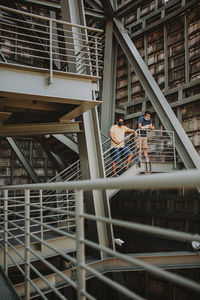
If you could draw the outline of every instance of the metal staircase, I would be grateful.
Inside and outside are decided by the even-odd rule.
[[[133,178],[142,174],[146,174],[172,172],[177,168],[177,160],[175,148],[173,132],[170,132],[162,130],[155,130],[153,131],[147,131],[148,145],[148,155],[150,159],[150,162],[145,162],[142,149],[139,152],[136,145],[134,136],[130,133],[124,140],[126,145],[133,153],[133,158],[128,170],[125,169],[126,165],[126,158],[121,157],[118,163],[118,167],[117,171],[120,177],[124,178],[132,176]],[[61,209],[67,208],[74,211],[75,203],[75,199],[74,190],[59,190],[59,197],[56,196],[55,191],[44,191],[43,206],[59,207]],[[52,178],[49,182],[55,182],[76,181],[81,180],[81,175],[80,160],[77,161]],[[114,177],[112,165],[110,138],[106,138],[102,144],[106,178]],[[58,217],[51,212],[47,212],[46,217],[52,220],[53,223],[66,217],[61,214]],[[108,198],[113,197],[120,189],[113,189],[111,190],[107,190],[107,194]],[[137,130],[138,136],[140,136],[140,130]]]

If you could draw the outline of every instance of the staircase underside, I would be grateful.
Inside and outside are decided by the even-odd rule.
[[[71,122],[71,120],[76,118],[102,102],[93,100],[93,90],[97,90],[97,78],[90,76],[74,74],[63,72],[54,71],[53,81],[52,85],[48,83],[49,76],[49,72],[43,69],[21,66],[12,65],[0,62],[0,122],[3,124],[0,127],[0,136],[30,135],[50,133],[63,133],[80,132],[79,122]]]

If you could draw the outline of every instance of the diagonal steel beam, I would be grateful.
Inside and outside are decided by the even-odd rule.
[[[101,3],[103,7],[105,14],[109,17],[113,17],[114,15],[114,9],[112,4],[110,0],[100,0]]]
[[[79,151],[77,143],[65,135],[63,134],[53,134],[53,137],[60,141],[63,144],[67,147],[69,148],[76,153],[79,154]]]
[[[200,169],[200,158],[194,147],[173,111],[162,92],[153,77],[140,55],[127,32],[122,23],[119,19],[113,18],[115,26],[114,27],[114,33],[120,45],[128,59],[140,81],[157,114],[162,122],[166,130],[173,131],[175,134],[176,148],[183,162],[187,168],[195,168]]]
[[[37,175],[27,159],[18,146],[14,139],[10,137],[6,137],[6,139],[8,143],[15,153],[23,166],[26,171],[31,178],[34,184],[35,183],[40,183],[40,181]]]
[[[95,9],[103,11],[101,10],[103,9],[101,4],[100,1],[96,0],[85,0],[91,7]]]

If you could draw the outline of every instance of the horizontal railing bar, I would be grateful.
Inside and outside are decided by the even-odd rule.
[[[50,18],[39,15],[34,14],[20,11],[15,9],[10,8],[0,5],[0,9],[7,11],[13,12],[17,14],[27,15],[28,16],[32,17],[36,17],[36,18],[45,20],[50,21],[48,20],[52,19],[53,22],[66,25],[73,26],[79,28],[85,29],[98,32],[100,33],[104,32],[103,30],[86,26],[84,26],[63,21]]]
[[[81,243],[82,242],[91,247],[99,250],[99,249],[107,253],[123,260],[132,264],[134,264],[144,269],[144,270],[161,277],[170,281],[174,283],[185,287],[196,291],[200,294],[200,284],[196,282],[189,279],[187,279],[179,275],[174,274],[168,271],[161,269],[150,264],[140,260],[136,258],[133,258],[128,256],[112,250],[104,246],[99,245],[94,242],[85,239],[81,239]],[[89,267],[84,264],[81,264],[81,266],[87,269]]]
[[[36,40],[41,40],[40,44],[35,42],[35,44],[41,47],[45,47],[49,48],[49,39],[48,37],[36,36],[33,35],[31,31],[30,34],[28,31],[27,33],[23,32],[23,33],[11,31],[6,29],[3,29],[1,38],[2,37],[8,41],[13,39],[12,37],[3,35],[3,33],[9,33],[15,35],[15,39],[14,37],[15,42],[26,43],[30,42],[27,38],[31,38],[29,39]],[[18,40],[18,36],[20,36],[20,38],[26,38],[27,39],[22,40]],[[21,29],[23,29],[22,27]]]
[[[48,183],[28,184],[8,186],[1,186],[0,190],[19,190],[24,189],[37,190],[41,189],[46,190],[52,190],[60,188],[65,189],[72,189],[77,190],[81,189],[85,190],[100,189],[111,189],[115,188],[128,189],[148,189],[155,188],[159,189],[168,188],[178,188],[183,186],[188,187],[194,188],[200,185],[200,171],[195,169],[196,170],[182,171],[176,171],[169,174],[153,174],[150,176],[141,175],[140,177],[134,177],[134,181],[131,176],[125,178],[103,179],[85,180],[73,182],[54,182]]]
[[[49,44],[43,44],[27,40],[23,40],[18,38],[13,38],[9,36],[9,37],[2,35],[1,38],[2,38],[9,41],[13,41],[26,44],[31,44],[36,45],[42,47],[42,46],[45,47],[49,48]],[[16,45],[17,44],[6,45],[4,42],[3,46],[4,45],[8,47],[15,47]],[[5,31],[9,33],[13,33],[15,32],[9,31]],[[28,35],[27,36],[32,38],[32,36]],[[53,48],[55,47],[54,45]],[[62,50],[62,47],[61,48]]]
[[[22,261],[24,260],[24,256],[16,249],[16,246],[12,245],[13,244],[8,241],[7,242],[8,246],[19,256]],[[21,245],[26,246],[24,244]]]
[[[41,60],[41,59],[49,61],[49,57],[41,56],[43,57],[39,56],[33,55],[29,53],[22,53],[14,51],[8,50],[2,50],[2,53],[7,54],[17,54],[17,56],[26,56],[27,59],[33,58],[37,58]]]
[[[25,276],[25,273],[23,269],[19,266],[17,262],[15,262],[9,253],[10,252],[6,252],[6,253],[10,259],[20,272]]]
[[[87,34],[84,34],[79,32],[75,32],[63,29],[62,28],[62,32],[65,33],[70,33],[70,35],[72,34],[73,36],[63,35],[57,33],[53,33],[52,36],[60,37],[60,38],[64,39],[64,38],[68,40],[72,40],[81,41],[82,43],[81,47],[90,47],[89,44],[96,44],[100,46],[103,44],[97,41],[96,42],[96,38],[98,38],[100,41],[100,38],[99,38],[95,36],[92,36],[86,33]],[[52,41],[55,41],[59,43],[68,43],[65,41],[61,41],[53,39]],[[80,36],[84,38],[77,37],[75,36]],[[95,39],[94,41],[90,40],[94,38]],[[85,36],[88,39],[84,39]],[[60,29],[59,31],[61,31]],[[88,44],[85,44],[86,43]]]
[[[57,296],[61,299],[63,299],[63,295],[57,290],[57,288],[52,285],[45,277],[46,276],[41,275],[43,274],[39,272],[38,269],[35,268],[31,263],[27,263],[32,270],[37,274],[39,278],[43,280],[43,282],[45,282],[47,286],[48,287],[53,291],[54,291]],[[34,281],[29,278],[26,279],[32,284],[32,283]]]
[[[76,238],[75,234],[71,234],[66,232],[53,227],[47,224],[43,223],[40,222],[36,220],[32,220],[33,222],[43,226],[44,227],[49,229],[59,234],[70,238],[74,240],[76,240]]]
[[[96,298],[95,298],[89,294],[86,290],[80,289],[81,294],[87,297],[85,298],[91,300],[96,300]]]
[[[46,247],[54,251],[60,255],[64,258],[75,264],[76,264],[76,259],[72,257],[66,253],[65,253],[61,251],[57,248],[56,248],[50,244],[40,238],[36,236],[35,235],[35,234],[30,233],[30,236],[36,240],[40,243],[44,244]]]
[[[12,20],[16,21],[20,23],[26,23],[32,25],[36,25],[42,27],[47,27],[47,28],[50,26],[43,23],[35,23],[35,21],[31,21],[28,19],[22,19],[16,18],[12,16],[4,15],[0,15],[3,19],[8,20],[6,19],[11,20]],[[5,25],[12,26],[13,26],[13,24],[7,24]],[[29,29],[31,29],[30,27]]]
[[[3,50],[2,52],[8,54],[17,54],[19,56],[26,56],[28,60],[29,59],[32,58],[36,58],[40,59],[49,60],[49,57],[46,57],[42,56],[44,57],[34,55],[27,53],[22,53],[8,50],[8,51]],[[77,62],[74,62],[69,60],[67,61],[68,60],[63,60],[54,58],[53,60],[56,61],[64,62],[66,63],[73,64],[77,64]],[[85,66],[90,66],[92,65],[88,64],[82,62],[81,64]],[[65,56],[74,58],[74,56],[68,55],[62,55]],[[103,68],[99,66],[98,66],[98,68]],[[84,61],[84,58],[83,59]]]
[[[166,238],[170,238],[178,240],[192,242],[190,241],[196,240],[200,240],[200,234],[198,234],[186,233],[174,230],[166,229],[160,227],[149,225],[140,224],[132,222],[130,222],[114,219],[96,216],[89,214],[84,213],[79,215],[81,216],[88,219],[89,220],[98,221],[114,225],[123,227],[142,232],[144,232],[157,235],[161,235],[165,237]]]
[[[43,299],[48,300],[49,300],[44,294],[38,287],[34,282],[35,281],[30,280],[32,281],[29,280],[30,283],[33,287]],[[30,298],[31,299],[33,299],[32,294]],[[37,296],[38,298],[38,295]]]
[[[33,250],[33,249],[30,248],[26,249],[34,255],[48,267],[54,272],[59,275],[62,279],[66,280],[73,288],[77,288],[77,284],[72,280],[68,277],[63,274],[60,270],[55,267],[50,263],[46,260],[40,255]],[[33,265],[29,263],[30,266]]]
[[[87,41],[82,38],[73,37],[61,35],[54,33],[53,35],[57,37],[66,38],[74,41],[78,41],[81,42],[81,46],[80,44],[73,43],[69,43],[65,41],[60,41],[56,39],[53,39],[52,42],[55,42],[61,44],[67,44],[84,48],[94,49],[95,50],[102,51],[100,47],[101,47],[102,44],[100,42],[88,40],[86,45],[82,45]],[[49,36],[49,32],[42,31],[20,26],[10,25],[10,27],[14,27],[14,29],[24,29],[28,32],[26,33],[24,33],[10,30],[2,28],[2,32],[6,32],[12,34],[16,36],[23,36],[30,37],[33,39],[38,39],[43,40],[49,42],[49,37],[35,36],[31,35],[32,30],[33,31],[38,33],[45,34]],[[88,35],[86,33],[85,35],[81,33],[75,33],[76,35],[80,34],[79,35],[88,37]],[[45,46],[49,47],[49,44],[46,44],[36,43],[41,46]],[[98,48],[94,48],[96,47],[89,45],[92,44],[99,45],[99,47]],[[8,40],[9,39],[13,39],[13,38],[6,36],[2,36],[4,37]],[[19,41],[18,37],[16,37],[15,40]],[[77,50],[71,49],[68,50],[75,51]],[[3,25],[6,23],[0,22],[0,24],[4,24]],[[20,41],[27,42],[26,40],[22,40]],[[70,31],[66,31],[69,32],[71,34],[72,32]],[[29,34],[28,31],[31,31]],[[63,32],[65,31],[64,29]],[[54,45],[53,48],[55,47]]]
[[[118,282],[116,282],[112,280],[107,277],[106,277],[94,269],[85,264],[81,264],[80,267],[81,267],[95,275],[98,278],[109,285],[113,288],[117,290],[125,295],[131,299],[140,300],[144,300],[146,299],[138,295],[132,291],[128,289],[123,286]]]
[[[18,29],[22,29],[26,31],[28,33],[17,32],[19,31],[14,31],[6,29],[5,30],[3,27],[2,32],[8,32],[16,36],[16,35],[23,36],[31,37],[32,39],[43,40],[49,41],[49,33],[44,31],[38,30],[33,29],[21,26],[17,26],[13,24],[14,25],[10,25],[11,28],[12,26],[15,30]],[[47,37],[39,36],[40,35],[36,36],[31,35],[31,32],[40,33],[44,35],[47,35]],[[0,22],[1,24],[3,23],[1,22]],[[9,39],[9,37],[6,38]],[[17,36],[16,39],[17,41]]]
[[[39,49],[27,47],[25,47],[21,45],[14,45],[14,44],[8,47],[10,47],[24,50],[28,50],[32,52],[38,52],[47,53],[48,55],[49,51],[47,51]],[[0,42],[0,45],[5,45],[4,43]],[[17,54],[18,54],[17,50],[16,53]],[[40,57],[43,58],[43,56]]]

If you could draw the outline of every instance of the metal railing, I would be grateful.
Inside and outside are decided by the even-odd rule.
[[[133,157],[130,166],[137,163],[146,162],[144,155],[144,151],[143,144],[144,140],[145,140],[147,148],[146,148],[149,160],[153,163],[154,162],[170,163],[174,164],[174,168],[176,168],[176,163],[177,157],[176,159],[175,143],[174,134],[172,131],[156,130],[145,130],[137,129],[138,138],[133,135],[134,134],[129,134],[124,140],[125,146],[133,153]],[[112,149],[115,147],[110,147],[103,153],[104,159],[106,177],[110,177],[114,176],[112,168]],[[117,165],[118,171],[120,173],[125,171],[126,157],[122,156],[118,159]]]
[[[169,131],[153,130],[155,131],[145,131],[147,136],[147,151],[151,162],[160,162],[165,163],[165,162],[174,164],[174,168],[176,168],[176,157],[175,148],[174,133]],[[43,194],[43,205],[49,207],[54,207],[56,204],[56,207],[61,209],[67,204],[69,209],[73,210],[75,206],[75,199],[74,190],[68,190],[59,191],[59,195],[53,190],[49,191],[45,191]],[[142,145],[142,137],[140,137],[144,132],[144,130],[137,130],[138,138],[134,138],[133,134],[129,134],[124,140],[125,144],[133,154],[133,157],[130,166],[137,164],[140,165],[144,161]],[[76,181],[81,180],[81,173],[80,160],[78,160],[55,176],[48,182],[72,181]],[[113,147],[110,146],[111,138],[106,138],[103,143],[102,146],[104,152],[103,154],[105,169],[106,178],[115,176],[114,175],[112,167],[112,156],[111,154]],[[117,171],[119,175],[125,171],[126,163],[126,158],[122,156],[117,163]],[[64,215],[60,214],[53,218],[62,221]],[[52,218],[51,214],[48,212],[46,212],[46,218]],[[71,227],[72,223],[75,228],[75,224],[71,221]]]
[[[129,134],[125,137],[124,142],[133,154],[133,158],[131,162],[130,166],[137,163],[141,162],[145,162],[142,137],[145,131],[147,136],[147,151],[150,162],[172,163],[176,170],[177,162],[177,154],[175,148],[175,140],[173,131],[158,130],[143,130],[137,129],[138,138],[135,138],[133,134]],[[105,137],[102,144],[103,154],[105,169],[106,178],[114,176],[112,168],[112,157],[111,152],[114,147],[111,147],[111,139],[106,137]],[[75,163],[68,167],[59,174],[54,177],[53,181],[60,180],[59,175],[63,180],[77,180],[73,177],[81,178],[80,161],[78,159]],[[118,173],[125,171],[126,158],[122,156],[117,163]],[[76,173],[77,171],[77,177]]]
[[[195,188],[200,185],[200,171],[193,170],[191,171],[181,171],[168,174],[155,174],[151,176],[142,175],[133,179],[132,177],[125,178],[118,178],[100,179],[92,181],[88,180],[72,182],[57,183],[35,184],[1,187],[0,189],[3,193],[0,210],[1,216],[1,233],[2,237],[1,246],[2,250],[0,251],[2,266],[7,274],[10,267],[15,266],[22,278],[20,282],[15,283],[15,287],[20,296],[28,300],[39,296],[43,299],[48,299],[48,294],[52,293],[59,299],[67,299],[63,293],[63,289],[68,286],[72,287],[77,291],[78,299],[95,299],[95,296],[90,294],[87,288],[86,278],[96,277],[107,285],[131,299],[145,299],[134,291],[111,279],[104,274],[106,271],[102,269],[102,265],[98,268],[88,263],[85,251],[85,246],[90,247],[105,254],[105,255],[118,258],[131,266],[136,266],[145,271],[153,274],[164,280],[191,290],[200,294],[200,284],[187,278],[170,272],[140,260],[136,257],[120,253],[114,249],[109,248],[85,237],[85,228],[84,224],[86,220],[90,220],[94,222],[101,222],[114,225],[138,232],[144,232],[155,236],[175,240],[189,242],[196,240],[200,240],[200,234],[187,233],[131,222],[97,216],[84,212],[84,201],[88,201],[83,196],[83,190],[104,189],[153,189],[180,188],[184,187]],[[45,190],[53,190],[59,194],[58,190],[75,190],[76,200],[76,207],[75,211],[68,210],[67,207],[61,209],[43,206],[42,200],[42,196]],[[58,224],[57,225],[44,222],[42,218],[43,212],[47,210],[51,211],[54,214],[62,214],[69,218],[75,218],[76,222],[76,232],[70,232]],[[75,248],[70,251],[60,249],[56,243],[50,244],[41,230],[48,230],[54,235],[54,239],[60,236],[76,241]],[[58,256],[63,259],[63,263],[60,268],[47,258]],[[23,190],[24,196],[19,198],[9,197],[9,191]],[[35,266],[35,262],[38,262],[37,266],[41,264],[46,267],[47,277],[40,268]],[[34,200],[33,192],[40,194],[41,200],[39,203]],[[41,247],[34,249],[33,241]],[[31,228],[36,225],[39,228],[37,232]],[[35,213],[39,214],[37,218],[33,217]],[[72,254],[76,250],[76,258]],[[21,231],[21,236],[16,233]],[[22,226],[20,222],[24,222]]]
[[[0,5],[0,52],[3,58],[4,62],[30,66],[47,69],[49,70],[50,78],[49,82],[53,83],[53,70],[62,71],[93,76],[100,76],[100,72],[102,69],[103,59],[102,30],[85,26],[78,25],[67,22],[25,12],[5,7]]]

